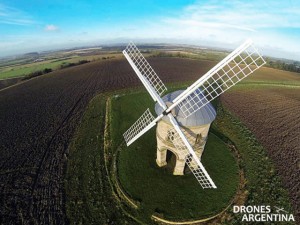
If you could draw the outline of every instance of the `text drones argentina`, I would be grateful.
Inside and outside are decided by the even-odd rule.
[[[239,206],[235,205],[234,207],[233,205],[233,212],[236,213],[241,213],[242,215],[242,221],[245,222],[286,222],[295,221],[293,214],[291,214],[284,210],[284,208],[274,206],[273,209],[270,205],[252,206]]]

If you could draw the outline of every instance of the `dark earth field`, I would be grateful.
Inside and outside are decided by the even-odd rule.
[[[61,70],[44,75],[0,91],[0,220],[0,224],[64,224],[68,222],[66,217],[65,210],[64,175],[68,152],[68,145],[89,101],[97,94],[118,89],[139,86],[140,83],[127,61],[115,59],[114,60],[94,62]],[[295,105],[289,107],[285,114],[281,114],[283,103],[272,102],[272,96],[285,102],[285,96],[295,96],[294,93],[284,92],[281,96],[277,96],[278,91],[259,92],[255,89],[252,93],[244,92],[238,96],[245,96],[237,99],[232,97],[224,103],[240,116],[267,149],[278,170],[287,170],[280,172],[287,187],[297,191],[291,198],[296,209],[295,204],[299,203],[298,188],[286,181],[290,177],[297,182],[297,144],[300,138],[289,134],[299,134],[299,114],[285,118],[286,114],[299,112],[299,96],[296,92]],[[193,81],[210,69],[216,62],[173,58],[150,58],[149,61],[164,83],[190,80]],[[289,81],[299,80],[299,76],[292,73],[265,68],[258,75],[258,80],[286,80],[287,77]],[[281,122],[277,124],[270,121],[264,129],[262,123],[266,118],[272,120],[274,114],[279,115],[276,119]],[[252,108],[241,108],[245,101],[250,99],[249,103]],[[279,150],[283,148],[291,153],[285,154]],[[263,99],[269,104],[256,104]],[[263,107],[257,116],[257,106]],[[246,81],[252,81],[256,74]],[[296,169],[288,168],[288,163]],[[277,149],[269,150],[275,146],[279,146]],[[288,150],[295,145],[295,150]],[[269,127],[273,123],[275,128]],[[288,142],[283,141],[286,136]],[[241,111],[248,114],[244,116]],[[248,120],[243,118],[249,116]],[[256,116],[261,118],[255,120]]]
[[[6,79],[0,80],[0,90],[15,84],[23,80],[22,79],[22,78],[19,77],[17,78]]]
[[[250,129],[261,144],[266,148],[268,155],[275,164],[283,182],[284,187],[289,191],[289,195],[294,208],[295,213],[298,218],[300,217],[300,116],[299,112],[300,106],[300,88],[268,86],[263,88],[245,89],[228,92],[221,96],[223,105],[240,118],[243,123]]]
[[[112,60],[110,61],[95,62],[54,72],[28,81],[16,86],[0,91],[0,155],[0,223],[7,224],[23,223],[28,224],[63,224],[67,222],[64,203],[65,199],[63,178],[66,162],[66,156],[69,142],[75,130],[90,99],[98,93],[141,85],[126,60]],[[213,62],[171,58],[154,58],[149,60],[164,82],[170,82],[194,79],[208,70],[216,63]]]

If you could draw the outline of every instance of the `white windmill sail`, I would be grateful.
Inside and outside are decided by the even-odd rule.
[[[251,40],[247,40],[247,41],[235,50],[214,67],[177,97],[173,102],[174,104],[170,106],[167,110],[169,113],[174,107],[178,105],[185,117],[188,117],[200,109],[214,99],[249,75],[262,66],[266,63],[265,61],[257,50],[253,45]]]
[[[166,87],[153,69],[144,57],[140,52],[138,48],[131,42],[127,46],[123,52],[124,55],[135,72],[153,99],[153,100],[158,102],[163,109],[167,108],[163,101],[160,97],[167,89]],[[140,137],[146,132],[153,127],[156,123],[162,116],[155,120],[149,109],[142,114],[142,115],[123,135],[127,145],[128,146]]]
[[[123,135],[128,146],[154,126],[160,120],[167,114],[176,132],[170,137],[175,147],[183,151],[188,151],[186,158],[186,163],[202,187],[203,188],[217,188],[197,156],[185,135],[180,128],[176,119],[172,116],[171,110],[178,105],[186,117],[190,116],[218,96],[265,64],[264,59],[252,45],[252,41],[248,40],[230,54],[198,80],[184,91],[174,100],[172,105],[167,108],[166,104],[159,96],[166,90],[165,86],[134,44],[130,43],[123,52],[126,58],[150,94],[154,101],[157,101],[164,111],[155,119],[148,108],[142,115]]]
[[[148,108],[133,125],[123,134],[125,140],[127,145],[128,146],[136,140],[154,126],[156,125],[156,121],[158,121],[158,119],[155,119]]]
[[[201,162],[199,160],[199,165],[197,164],[195,165],[192,163],[194,159],[191,153],[186,156],[186,163],[199,183],[203,189],[208,188],[217,188],[217,187],[212,180],[205,169]]]
[[[168,114],[170,121],[174,128],[174,131],[169,132],[168,136],[174,145],[179,151],[183,151],[188,152],[186,159],[186,163],[199,183],[202,187],[203,189],[206,188],[217,188],[213,181],[200,161],[185,135],[180,128],[175,118],[170,114]]]
[[[132,67],[143,84],[150,94],[154,101],[159,101],[157,102],[162,103],[158,100],[160,100],[159,96],[161,96],[167,89],[165,85],[164,84],[150,65],[144,57],[136,46],[131,42],[127,46],[123,52],[124,55]]]
[[[253,72],[264,64],[266,63],[262,57],[252,44],[252,40],[248,40],[240,46],[209,71],[203,76],[183,92],[174,100],[172,105],[167,108],[160,96],[167,89],[163,83],[135,45],[133,43],[129,43],[123,53],[141,81],[144,85],[153,99],[158,102],[163,109],[168,113],[178,104],[186,117],[194,113],[209,102]],[[142,120],[143,116],[147,116],[143,114],[140,119],[143,121],[143,125],[138,129],[134,126],[130,127],[126,132],[126,143],[129,145],[154,126],[163,116],[161,115],[154,120],[156,121]],[[136,137],[132,135],[134,133]]]

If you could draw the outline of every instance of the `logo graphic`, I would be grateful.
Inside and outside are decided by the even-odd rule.
[[[274,206],[275,209],[276,207],[276,212],[278,213],[282,212],[289,213],[283,209],[285,208],[281,208]]]
[[[272,211],[271,209],[273,208],[269,205],[251,206],[240,206],[234,205],[233,208],[233,212],[236,213],[241,213],[242,215],[242,222],[286,222],[295,221],[293,214],[290,213],[286,211],[283,207],[280,207],[274,206]]]

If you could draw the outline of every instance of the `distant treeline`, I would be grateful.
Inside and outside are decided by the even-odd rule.
[[[84,64],[90,62],[89,60],[81,60],[75,63],[71,62],[66,62],[62,63],[60,67],[61,69],[70,67],[79,65]]]
[[[51,68],[46,68],[43,70],[35,71],[30,73],[25,76],[24,76],[22,80],[27,80],[32,78],[35,77],[45,74],[49,73],[53,71]]]
[[[200,53],[198,52],[199,53],[190,54],[182,52],[170,52],[158,51],[154,51],[151,56],[154,57],[174,57],[187,58],[198,59],[202,60],[202,59],[206,60],[219,61],[223,59],[227,54],[227,53],[218,52],[210,51],[204,51]],[[264,59],[266,60],[266,65],[264,66],[268,67],[282,70],[300,73],[300,62],[298,61],[286,60],[282,59],[278,59],[265,57]],[[150,51],[143,51],[143,53],[150,53]],[[249,63],[251,62],[249,58]]]
[[[24,76],[22,80],[26,80],[39,76],[49,73],[53,71],[53,69],[49,68],[45,68],[45,69],[32,72]],[[89,60],[81,60],[75,63],[67,62],[67,63],[65,62],[61,64],[60,69],[62,69],[83,64],[90,62]]]
[[[266,58],[266,62],[267,62],[266,66],[269,67],[277,69],[289,71],[294,72],[300,73],[300,62],[296,61],[290,62],[285,62],[281,60],[276,60],[268,58]]]
[[[223,59],[227,54],[225,53],[209,51],[209,52],[204,51],[196,53],[180,52],[173,52],[155,51],[152,52],[148,51],[142,51],[142,53],[152,53],[151,56],[152,57],[170,57],[187,58],[203,60],[219,61]]]

